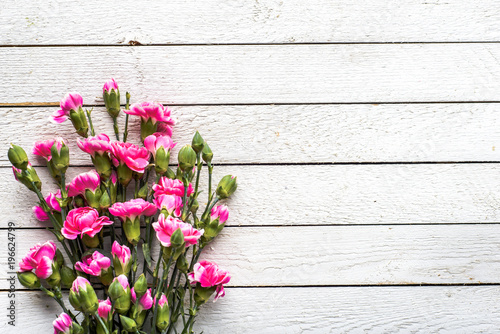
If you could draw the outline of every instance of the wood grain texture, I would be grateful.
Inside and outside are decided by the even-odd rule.
[[[118,80],[122,91],[132,90],[134,100],[156,100],[170,104],[324,103],[377,102],[480,101],[500,101],[500,44],[383,44],[379,45],[278,45],[256,46],[233,45],[225,46],[155,46],[135,48],[93,47],[1,48],[0,87],[2,104],[25,103],[55,103],[68,91],[80,91],[86,103],[102,103],[102,84],[112,76]]]
[[[497,223],[500,219],[500,187],[499,168],[494,164],[418,164],[414,165],[355,165],[257,166],[223,166],[214,168],[214,178],[216,182],[223,176],[229,174],[238,176],[239,189],[227,203],[230,208],[229,225],[284,225],[377,224],[452,223]],[[20,227],[46,226],[31,216],[31,208],[36,202],[36,195],[30,192],[21,184],[15,181],[10,168],[0,168],[0,182],[4,185],[0,190],[4,210],[0,212],[0,221],[5,228],[8,221],[13,221]],[[39,175],[47,183],[43,190],[44,194],[55,190],[44,168],[39,168]],[[89,168],[70,168],[68,179]],[[205,195],[200,195],[202,207]],[[202,183],[201,189],[206,189]]]
[[[498,103],[468,104],[349,105],[256,105],[234,106],[173,106],[172,113],[177,120],[173,137],[180,147],[189,142],[197,129],[209,143],[218,163],[303,163],[326,162],[401,162],[424,161],[498,161],[500,145],[500,120],[497,116],[500,107]],[[29,151],[36,140],[48,139],[57,134],[69,141],[72,165],[89,164],[89,157],[81,153],[76,144],[76,135],[70,121],[58,126],[48,122],[48,116],[58,108],[18,108],[6,107],[0,109],[0,117],[4,130],[0,134],[0,147],[7,147],[12,141]],[[94,125],[97,132],[113,133],[111,119],[101,106],[93,110]],[[138,144],[139,118],[130,118],[130,139]],[[0,152],[0,165],[9,166],[6,149]],[[124,127],[124,115],[119,119],[120,129]],[[176,153],[171,158],[176,162]]]
[[[500,315],[498,308],[500,290],[499,286],[463,287],[454,287],[432,286],[434,287],[353,287],[331,288],[254,288],[250,289],[230,288],[226,289],[226,297],[214,303],[210,302],[203,306],[195,325],[195,332],[214,333],[261,333],[265,334],[286,333],[377,333],[400,332],[423,333],[435,332],[452,333],[463,333],[496,332],[500,324]],[[39,292],[18,292],[16,296],[17,316],[16,330],[8,326],[4,321],[0,323],[0,330],[5,333],[23,332],[51,333],[52,327],[51,323],[60,312],[59,306]],[[6,309],[8,301],[6,292],[0,292],[1,307]]]
[[[4,19],[0,24],[0,45],[53,44],[126,44],[133,40],[142,44],[159,43],[282,43],[327,42],[389,42],[498,41],[500,37],[498,2],[494,0],[473,2],[463,0],[420,2],[408,0],[400,1],[366,0],[360,1],[344,0],[340,1],[310,0],[306,2],[299,0],[266,0],[244,1],[214,0],[194,1],[177,0],[165,2],[140,0],[103,3],[95,0],[85,2],[85,6],[69,1],[53,0],[37,3],[10,0],[3,3],[0,13]]]
[[[216,241],[210,245],[201,258],[213,261],[230,272],[232,277],[229,286],[281,286],[336,285],[387,285],[435,283],[496,283],[500,274],[500,225],[433,225],[429,226],[355,226],[287,227],[250,227],[226,228]],[[50,232],[42,230],[25,230],[19,229],[16,236],[19,261],[34,244],[55,239]],[[0,288],[7,288],[7,246],[0,248]],[[0,230],[0,238],[7,241],[7,230]],[[156,244],[152,257],[157,259],[158,246]]]

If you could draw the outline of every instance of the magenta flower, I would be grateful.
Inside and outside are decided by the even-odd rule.
[[[139,299],[138,306],[138,311],[139,313],[143,311],[143,310],[147,310],[151,308],[153,305],[153,299],[151,295],[151,288],[149,288],[143,296]],[[131,290],[131,299],[134,304],[137,304],[137,298],[133,287]]]
[[[109,298],[109,297],[105,300],[99,300],[98,315],[102,318],[107,320],[110,312],[112,308],[112,304]]]
[[[157,210],[155,205],[144,200],[140,198],[136,199],[133,199],[123,203],[118,202],[114,204],[109,208],[109,212],[115,216],[118,217],[124,221],[128,218],[129,220],[134,221],[138,217],[143,216],[151,216],[155,214]]]
[[[57,248],[53,241],[48,241],[43,244],[37,244],[30,249],[27,255],[23,258],[19,264],[21,272],[32,271],[34,268],[36,277],[43,279],[46,279],[52,275],[52,263],[53,263]]]
[[[73,325],[71,317],[67,314],[63,312],[53,322],[54,334],[68,334],[72,333],[72,327]]]
[[[80,208],[72,209],[68,214],[61,232],[64,237],[72,240],[76,239],[80,234],[83,239],[84,234],[92,238],[98,233],[100,232],[103,226],[114,224],[105,216],[99,217],[97,210],[89,207],[84,207]]]
[[[200,231],[192,227],[191,225],[171,216],[168,216],[166,219],[164,214],[159,214],[158,221],[152,224],[153,227],[156,232],[157,237],[161,244],[165,247],[171,247],[170,239],[171,235],[178,229],[180,228],[184,236],[185,246],[186,247],[197,244],[198,240],[203,234],[203,230]]]
[[[111,151],[114,158],[113,162],[116,167],[120,165],[125,164],[129,168],[134,171],[140,173],[144,173],[144,170],[149,163],[149,159],[150,155],[147,149],[143,147],[139,147],[133,144],[129,143],[117,142],[112,142],[111,145]]]
[[[158,210],[166,210],[170,216],[174,214],[179,217],[181,216],[181,209],[183,206],[182,202],[182,198],[180,196],[172,195],[158,195],[153,201],[153,202],[156,206]]]
[[[221,297],[224,297],[225,294],[223,284],[229,283],[231,277],[230,277],[228,272],[221,269],[217,264],[206,261],[202,261],[195,264],[193,268],[193,272],[188,274],[188,277],[192,285],[193,284],[199,283],[202,287],[207,288],[216,286],[216,293],[214,301]]]
[[[76,262],[75,267],[76,270],[80,271],[93,276],[101,276],[102,272],[108,269],[111,264],[111,260],[103,255],[96,250],[92,255],[88,255],[83,257],[81,262]]]
[[[153,189],[155,198],[161,195],[174,195],[182,197],[184,194],[184,186],[181,180],[175,179],[170,179],[166,177],[161,177],[158,183],[153,185],[152,189]],[[191,184],[189,184],[188,189],[188,197],[194,192],[193,188]]]
[[[159,135],[172,137],[172,124],[167,123],[159,122],[157,126],[157,134]]]
[[[85,173],[81,173],[72,180],[68,186],[68,196],[71,197],[81,194],[80,195],[86,196],[85,195],[86,190],[90,190],[94,194],[100,186],[100,175],[94,170]]]
[[[112,252],[114,267],[116,274],[119,275],[125,273],[126,275],[130,271],[131,265],[131,253],[130,248],[124,245],[122,246],[115,240],[112,246]]]
[[[223,205],[219,205],[221,206],[216,206],[212,208],[210,218],[211,222],[212,221],[216,220],[218,217],[220,225],[221,224],[223,224],[227,221],[229,213],[227,206]]]
[[[39,206],[33,206],[32,209],[35,216],[39,221],[48,221],[49,219],[49,217],[47,213]]]
[[[136,103],[131,105],[129,110],[124,110],[125,113],[130,115],[139,116],[145,122],[151,119],[153,125],[157,122],[163,122],[169,125],[173,125],[174,123],[173,119],[170,117],[171,111],[166,107],[159,103],[141,102],[143,103]]]
[[[159,134],[154,134],[145,138],[144,143],[144,145],[152,155],[156,158],[156,151],[162,147],[164,148],[165,152],[175,147],[176,143],[174,143],[172,139],[168,136],[158,135]]]
[[[110,92],[112,89],[117,90],[118,90],[118,85],[115,80],[114,78],[109,79],[111,80],[106,81],[103,87],[103,93],[108,92]]]
[[[49,193],[45,199],[50,209],[54,211],[61,212],[61,208],[58,201],[57,202],[57,198],[61,199],[62,198],[60,189],[55,194],[53,193]]]
[[[61,109],[53,113],[50,119],[53,123],[61,123],[65,121],[69,117],[71,109],[75,111],[82,107],[83,101],[82,96],[77,93],[67,93],[64,97],[60,102],[60,107]]]
[[[40,156],[42,157],[49,161],[52,159],[51,153],[51,149],[55,142],[59,151],[62,147],[64,140],[60,137],[56,137],[58,138],[41,141],[36,141],[32,150],[32,154]]]
[[[163,293],[162,292],[160,299],[158,301],[158,305],[161,309],[162,308],[166,305],[168,305],[168,299],[167,299],[165,294]],[[156,304],[156,295],[154,298],[154,304]]]
[[[78,138],[77,143],[78,147],[83,151],[89,154],[94,158],[96,154],[103,155],[111,151],[111,145],[109,137],[105,134],[99,134],[98,136],[90,137],[86,138],[82,140]]]

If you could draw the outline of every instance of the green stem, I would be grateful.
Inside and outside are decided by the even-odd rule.
[[[127,141],[128,133],[128,128],[129,114],[126,114],[125,123],[125,127],[123,135],[123,142],[125,142]],[[126,92],[126,101],[125,110],[129,110],[130,97],[130,93],[128,92]]]
[[[137,258],[137,247],[138,249],[137,243],[134,247],[133,261],[132,276],[131,284],[133,284],[135,281],[135,277],[137,268],[136,264]]]
[[[58,295],[42,286],[39,288],[49,296],[53,298],[61,307],[65,313],[69,315],[74,321],[77,321],[75,316],[66,308],[64,303],[63,301]]]
[[[113,119],[113,125],[115,136],[118,141],[120,140],[119,137],[119,130],[117,122],[117,117],[112,117]]]
[[[94,315],[95,319],[100,323],[106,334],[110,334],[109,333],[108,329],[106,325],[102,319],[98,314],[97,311]]]
[[[86,114],[89,122],[91,132],[91,136],[95,136],[95,133],[93,125],[91,118],[91,114],[92,108],[89,112],[89,110],[86,110]]]
[[[209,179],[208,194],[208,201],[209,203],[212,199],[212,177],[213,167],[209,161],[208,166]]]

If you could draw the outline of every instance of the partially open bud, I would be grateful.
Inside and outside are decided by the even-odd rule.
[[[162,293],[157,305],[157,314],[156,325],[160,332],[162,332],[168,327],[169,323],[169,311],[168,302],[166,296]]]
[[[115,118],[119,115],[120,109],[120,95],[118,87],[116,81],[112,78],[105,83],[103,87],[103,97],[104,101],[107,111],[111,117]]]
[[[9,160],[12,164],[15,167],[22,170],[26,170],[28,166],[28,158],[26,152],[19,146],[12,144],[10,145],[12,146],[8,151],[8,156]]]
[[[61,143],[55,142],[52,147],[51,150],[52,160],[51,158],[50,162],[55,169],[56,170],[64,174],[69,166],[69,149],[63,141],[59,142]]]
[[[196,153],[200,153],[203,150],[204,146],[204,141],[202,137],[197,130],[192,141],[192,145],[191,145],[193,149]]]
[[[191,170],[192,170],[196,163],[196,153],[190,145],[186,145],[179,151],[178,156],[179,167],[183,172],[187,172]]]
[[[131,292],[127,277],[124,275],[120,275],[115,278],[109,287],[108,294],[113,302],[114,307],[117,312],[121,314],[126,314],[130,308],[131,302]]]
[[[216,193],[220,199],[225,199],[229,197],[236,191],[237,187],[237,178],[231,175],[225,175],[220,181],[217,187],[216,192]]]
[[[213,156],[213,154],[208,144],[205,141],[204,146],[202,152],[202,159],[207,163],[211,163]]]
[[[120,321],[124,330],[125,330],[128,332],[137,332],[137,326],[136,322],[132,319],[128,317],[120,315]]]
[[[35,289],[39,288],[41,284],[39,278],[32,272],[18,272],[17,274],[19,282],[25,287],[29,289]]]
[[[69,113],[69,117],[78,135],[82,136],[83,137],[87,137],[88,135],[88,129],[89,129],[87,121],[86,115],[81,106],[79,106],[76,110],[72,109]]]
[[[99,302],[95,292],[88,280],[82,277],[77,277],[73,283],[70,290],[69,299],[71,304],[76,310],[81,311],[88,314],[93,314],[97,311]]]
[[[116,275],[120,275],[125,274],[127,276],[130,271],[132,263],[131,258],[131,253],[130,248],[124,245],[122,246],[116,241],[113,242],[112,248],[113,264]]]

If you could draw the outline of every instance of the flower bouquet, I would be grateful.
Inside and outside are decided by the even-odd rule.
[[[69,148],[62,138],[36,142],[32,152],[45,160],[49,172],[60,190],[43,196],[41,181],[23,149],[13,144],[8,152],[15,178],[38,196],[39,203],[32,210],[39,221],[51,221],[51,230],[60,246],[53,241],[33,246],[19,264],[18,278],[21,284],[30,289],[40,289],[59,304],[63,311],[53,323],[55,334],[100,333],[192,333],[195,318],[200,308],[215,293],[215,300],[225,295],[223,285],[230,281],[230,275],[214,263],[198,260],[202,251],[222,230],[228,217],[227,206],[217,204],[231,196],[237,188],[236,177],[229,175],[222,178],[215,189],[212,188],[212,151],[197,131],[191,143],[178,151],[178,166],[174,171],[169,164],[171,152],[175,145],[171,137],[174,123],[169,109],[161,104],[144,102],[129,105],[130,93],[126,94],[124,134],[119,132],[118,117],[121,111],[119,88],[112,78],[103,87],[104,104],[113,122],[115,142],[103,133],[95,135],[90,109],[84,111],[82,97],[75,93],[69,93],[60,101],[61,108],[50,117],[54,123],[61,123],[69,119],[81,138],[76,142],[80,150],[89,155],[95,169],[81,174],[67,183],[66,172],[69,166]],[[129,115],[141,117],[140,136],[144,147],[127,142]],[[204,165],[208,171],[208,190],[204,210],[199,209],[200,177]],[[69,289],[69,308],[63,297],[63,289]],[[160,250],[153,260],[153,245]]]

